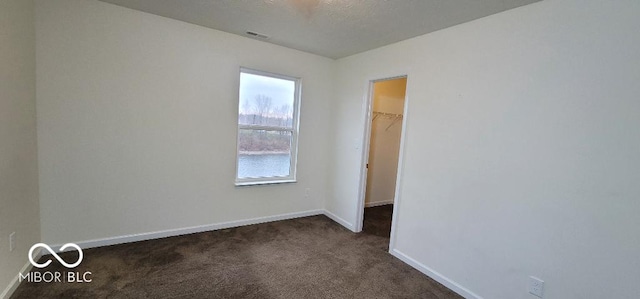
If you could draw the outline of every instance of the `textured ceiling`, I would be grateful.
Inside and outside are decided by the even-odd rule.
[[[255,38],[272,43],[332,58],[340,58],[469,21],[513,8],[532,3],[541,0],[180,0],[100,0],[106,2],[219,30],[245,36],[248,30],[269,36],[268,39]]]

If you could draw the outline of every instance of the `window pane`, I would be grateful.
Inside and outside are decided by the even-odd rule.
[[[247,73],[241,73],[240,82],[239,124],[248,125],[256,125],[286,127],[290,128],[293,127],[293,113],[295,94],[295,81],[264,76]]]
[[[256,130],[240,129],[239,134],[238,178],[284,177],[290,176],[291,154],[291,132],[284,131]]]

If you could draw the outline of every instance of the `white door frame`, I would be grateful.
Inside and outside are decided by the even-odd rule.
[[[373,98],[374,84],[381,81],[386,81],[395,79],[406,78],[407,82],[405,89],[404,109],[403,114],[399,155],[398,160],[398,167],[396,175],[396,185],[394,197],[394,205],[392,222],[391,239],[389,249],[391,250],[392,246],[395,242],[395,227],[399,197],[400,182],[403,165],[403,159],[404,145],[408,107],[408,99],[407,92],[409,80],[407,74],[385,77],[368,81],[368,88],[367,95],[364,100],[365,114],[362,151],[361,158],[361,166],[358,196],[357,211],[357,218],[355,224],[355,232],[361,232],[363,227],[364,219],[364,214],[367,180],[367,165],[369,158],[371,132],[373,109]]]

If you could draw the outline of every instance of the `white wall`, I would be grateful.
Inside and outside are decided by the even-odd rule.
[[[527,276],[535,275],[545,280],[545,299],[588,298],[636,298],[640,292],[640,200],[640,139],[638,133],[640,126],[640,34],[640,1],[547,0],[340,60],[338,64],[336,122],[334,181],[335,190],[326,204],[329,211],[352,223],[357,219],[356,207],[360,151],[356,144],[362,138],[366,81],[392,75],[408,74],[408,111],[401,186],[394,229],[395,243],[390,247],[395,254],[469,297],[476,295],[486,298],[534,298],[526,292]]]
[[[321,210],[327,187],[327,157],[330,128],[331,90],[335,61],[317,56],[93,0],[42,0],[36,2],[38,122],[42,224],[42,240],[51,244],[107,238],[285,214]],[[234,188],[239,70],[241,66],[294,76],[302,77],[302,92],[298,171],[298,183]],[[310,198],[304,198],[305,188],[311,188]]]
[[[10,291],[10,284],[28,261],[27,252],[32,245],[40,240],[40,233],[38,199],[38,180],[36,134],[35,53],[35,38],[33,2],[26,0],[1,0],[0,5],[0,299]],[[9,235],[12,231],[16,233],[16,248],[10,253],[9,242]]]
[[[372,206],[393,203],[395,191],[398,160],[402,129],[402,119],[388,118],[380,116],[372,120],[370,138],[367,180],[365,202],[366,206]],[[400,78],[398,79],[381,81],[374,84],[373,93],[373,111],[387,113],[402,115],[404,111],[404,104],[406,84],[406,78]]]

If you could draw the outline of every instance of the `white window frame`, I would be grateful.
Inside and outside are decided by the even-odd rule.
[[[269,77],[286,80],[293,81],[295,85],[294,95],[292,127],[286,128],[274,126],[250,125],[240,124],[239,117],[240,101],[240,97],[238,92],[238,106],[237,124],[238,122],[237,135],[236,164],[235,186],[261,185],[268,184],[291,183],[296,183],[297,158],[298,146],[299,124],[299,116],[301,92],[301,79],[297,77],[288,76],[264,71],[241,67],[238,76],[240,80],[242,72],[243,73]],[[290,166],[289,176],[277,177],[243,178],[238,177],[240,150],[240,130],[259,130],[276,131],[291,132]],[[238,89],[240,89],[240,82],[239,80]]]

